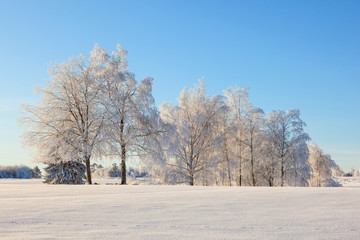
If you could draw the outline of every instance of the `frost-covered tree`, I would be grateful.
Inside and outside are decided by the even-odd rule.
[[[173,127],[172,135],[169,140],[174,147],[168,155],[174,156],[173,161],[169,163],[178,174],[184,178],[190,185],[194,185],[197,178],[201,176],[204,181],[203,184],[207,184],[206,178],[210,175],[209,169],[215,166],[214,164],[219,156],[217,151],[220,140],[218,134],[224,112],[226,109],[222,96],[217,96],[211,97],[207,95],[205,85],[200,79],[199,85],[195,88],[188,90],[184,89],[181,93],[178,99],[178,105],[174,106],[168,103],[161,106],[161,117],[163,121]]]
[[[250,170],[250,177],[252,186],[256,186],[256,180],[257,166],[260,164],[257,162],[260,157],[263,138],[262,128],[264,124],[264,120],[263,117],[264,113],[262,109],[253,107],[251,104],[248,104],[246,113],[244,114],[243,137],[241,140],[246,147],[247,156],[247,160]]]
[[[119,168],[115,162],[114,164],[113,162],[112,167],[109,172],[109,176],[114,178],[121,177],[121,173],[119,169]]]
[[[35,166],[32,170],[32,178],[40,178],[42,177],[42,173],[40,169],[39,170],[38,166]]]
[[[39,87],[38,91],[42,96],[40,102],[35,106],[24,105],[23,110],[23,115],[21,122],[25,128],[24,135],[24,141],[25,145],[36,148],[39,161],[50,164],[57,164],[54,161],[60,157],[62,162],[70,161],[74,159],[78,159],[86,165],[86,179],[88,184],[92,184],[90,166],[90,162],[93,155],[101,150],[101,131],[103,128],[104,116],[102,107],[99,103],[99,98],[105,82],[103,74],[103,68],[104,60],[102,52],[97,44],[88,59],[81,55],[75,58],[70,58],[68,63],[57,63],[48,68],[51,78],[47,83],[45,87]]]
[[[309,153],[308,149],[307,144],[306,142],[298,142],[300,143],[296,144],[294,149],[292,152],[292,164],[290,165],[290,169],[288,170],[289,174],[288,173],[287,181],[289,185],[296,186],[302,186],[304,187],[309,186],[309,180],[311,176],[311,167],[309,161],[308,162],[309,157]]]
[[[224,186],[226,181],[228,186],[232,186],[232,169],[237,167],[235,165],[236,159],[236,155],[234,151],[234,145],[236,145],[235,138],[233,138],[237,134],[233,132],[237,129],[232,123],[232,119],[233,120],[230,116],[229,111],[224,111],[223,121],[221,125],[220,132],[222,136],[222,140],[220,146],[219,153],[220,151],[220,158],[218,163],[218,167],[222,177],[222,182]]]
[[[229,116],[228,118],[229,124],[233,127],[228,129],[231,131],[232,137],[234,139],[232,147],[234,153],[237,159],[238,165],[238,185],[241,186],[243,185],[243,167],[245,159],[244,152],[245,147],[243,143],[244,135],[244,118],[246,110],[249,104],[248,97],[248,88],[236,87],[237,86],[224,90],[224,94],[227,99],[227,105],[229,109]]]
[[[260,162],[259,163],[259,168],[258,172],[261,177],[262,178],[265,185],[270,186],[270,187],[275,186],[275,182],[277,178],[277,164],[276,157],[274,153],[274,148],[275,150],[274,144],[267,135],[264,134],[262,152],[262,158]]]
[[[309,146],[308,145],[309,153],[309,161],[311,165],[312,169],[311,185],[314,186],[318,187],[327,186],[334,186],[334,182],[332,181],[333,173],[336,173],[336,171],[342,171],[339,167],[335,162],[336,161],[332,160],[330,155],[324,153],[322,149],[316,144],[312,142],[311,142]]]
[[[63,162],[57,160],[55,164],[49,164],[45,169],[46,174],[45,177],[45,183],[54,184],[84,184],[85,174],[85,165],[82,163],[78,161],[67,161]]]
[[[280,178],[280,186],[284,186],[285,182],[286,174],[291,174],[291,169],[294,168],[294,164],[300,159],[295,159],[299,156],[295,154],[301,147],[305,146],[306,142],[310,140],[308,134],[304,132],[304,127],[307,125],[300,119],[300,111],[296,109],[283,112],[285,111],[274,111],[269,114],[267,118],[267,129],[268,141],[270,141],[270,150],[272,156],[278,164],[277,168],[279,172]]]
[[[126,184],[126,162],[129,156],[133,155],[137,156],[141,153],[148,151],[147,144],[148,138],[159,132],[159,115],[155,106],[152,92],[153,78],[146,78],[138,83],[134,74],[128,71],[127,64],[127,52],[121,49],[119,44],[117,50],[110,54],[103,50],[104,66],[104,76],[106,83],[102,91],[102,103],[105,110],[106,118],[105,124],[108,147],[111,156],[120,156],[121,180],[121,184]]]

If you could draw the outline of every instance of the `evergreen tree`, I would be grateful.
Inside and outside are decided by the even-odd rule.
[[[42,177],[42,173],[40,169],[39,170],[38,166],[35,166],[32,170],[32,174],[31,174],[32,176],[30,177],[35,178],[40,178]]]
[[[116,178],[117,177],[121,177],[121,173],[119,168],[116,163],[113,163],[111,170],[109,172],[109,176],[112,177]]]
[[[85,165],[82,163],[75,161],[70,161],[64,162],[59,162],[54,164],[50,164],[45,170],[47,174],[45,177],[45,183],[54,184],[84,184],[85,174]]]

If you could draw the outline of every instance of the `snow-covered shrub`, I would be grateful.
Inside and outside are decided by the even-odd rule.
[[[45,183],[54,184],[84,184],[85,174],[85,165],[82,163],[75,161],[70,161],[66,162],[60,162],[55,164],[51,164],[44,170],[47,174],[45,177]]]

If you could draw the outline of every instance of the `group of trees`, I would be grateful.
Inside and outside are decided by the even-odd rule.
[[[87,184],[92,184],[90,164],[92,159],[106,157],[121,157],[121,172],[126,173],[126,159],[133,154],[141,153],[143,139],[159,131],[153,123],[153,115],[157,113],[152,96],[152,78],[147,78],[138,83],[134,74],[127,71],[126,51],[122,51],[119,45],[116,52],[110,53],[96,45],[88,59],[81,55],[79,57],[70,59],[68,63],[56,64],[49,68],[49,72],[52,76],[45,87],[37,89],[43,96],[38,105],[34,106],[24,105],[23,110],[23,115],[21,122],[26,129],[24,133],[25,144],[37,149],[37,157],[41,162],[51,165],[69,162],[81,162],[85,164]],[[121,184],[126,184],[126,174],[122,174]]]
[[[120,159],[121,184],[126,184],[126,164],[128,159],[139,160],[152,176],[161,179],[163,183],[181,183],[209,185],[218,184],[228,185],[273,186],[306,186],[310,185],[323,186],[330,177],[329,170],[338,168],[334,161],[314,144],[308,145],[310,138],[304,130],[305,124],[301,119],[299,110],[275,111],[265,114],[262,109],[253,106],[248,99],[248,89],[237,87],[226,89],[223,95],[209,96],[204,83],[201,79],[195,88],[185,89],[181,92],[176,105],[165,103],[160,106],[160,111],[156,108],[152,94],[153,79],[147,78],[139,82],[127,67],[127,53],[118,46],[117,51],[110,53],[96,45],[88,59],[81,55],[65,63],[53,65],[49,71],[52,76],[45,87],[38,89],[43,96],[37,106],[24,106],[21,122],[25,128],[24,135],[24,144],[37,149],[37,157],[40,161],[49,165],[51,171],[61,168],[75,166],[77,162],[85,165],[87,183],[91,184],[91,161],[105,158]]]
[[[33,168],[32,169],[26,166],[20,165],[22,166],[0,166],[0,178],[19,178],[24,179],[37,178],[41,178],[42,176],[41,170],[36,166]]]
[[[166,140],[162,140],[163,148],[163,158],[167,165],[164,182],[186,182],[191,185],[195,184],[210,185],[214,184],[231,185],[235,183],[240,186],[306,186],[310,184],[315,186],[326,186],[331,184],[330,180],[337,170],[342,171],[327,154],[323,164],[319,164],[313,150],[315,144],[308,145],[310,138],[304,130],[305,124],[300,117],[300,111],[295,109],[287,111],[275,111],[265,114],[262,109],[253,106],[248,99],[248,89],[237,87],[226,89],[223,96],[207,96],[205,84],[201,81],[198,86],[188,90],[184,89],[181,93],[176,106],[165,104],[161,106],[160,116],[163,123],[167,125]],[[315,178],[318,183],[314,185]]]

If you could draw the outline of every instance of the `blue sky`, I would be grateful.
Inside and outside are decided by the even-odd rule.
[[[181,88],[194,86],[199,78],[204,77],[210,94],[221,94],[223,89],[236,85],[250,88],[250,99],[253,104],[267,111],[300,108],[303,120],[308,124],[306,130],[314,141],[335,159],[340,166],[347,170],[351,167],[360,168],[360,13],[360,1],[186,1],[13,1],[1,0],[0,8],[0,165],[26,164],[32,165],[30,152],[22,148],[20,135],[22,130],[17,124],[20,103],[35,104],[38,98],[34,94],[33,88],[48,79],[47,69],[50,63],[62,62],[81,53],[87,55],[96,43],[109,50],[114,50],[118,42],[128,51],[129,68],[139,79],[150,76],[155,79],[153,93],[157,104],[169,101],[175,103]]]

